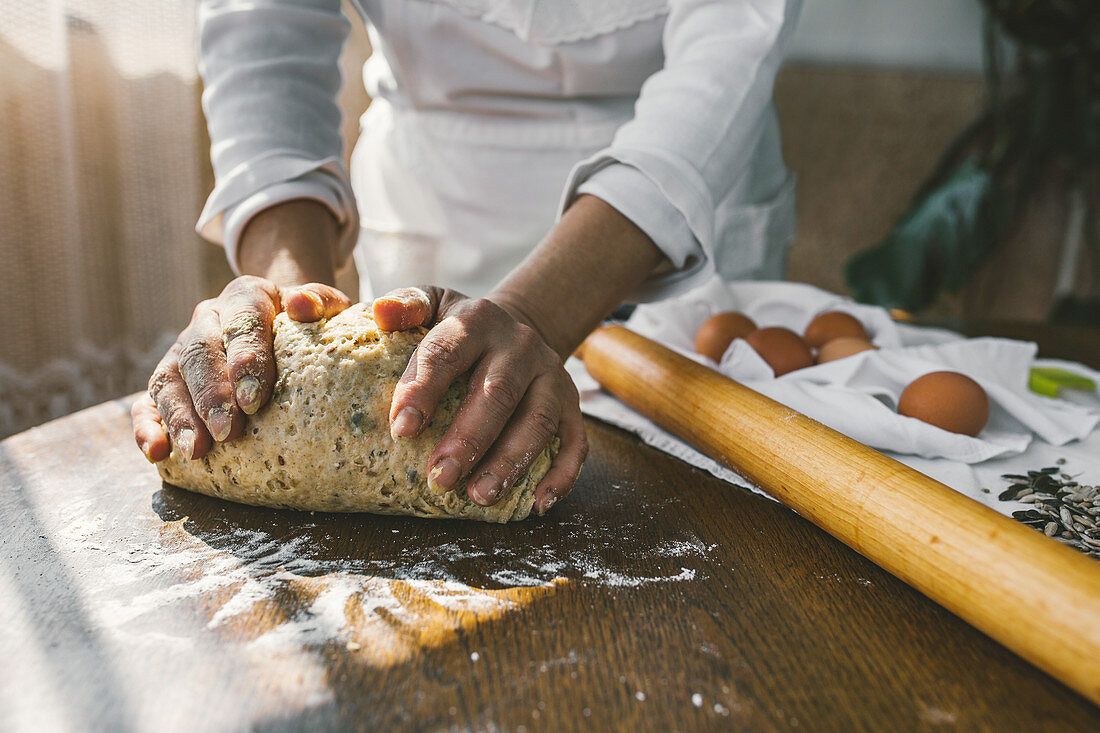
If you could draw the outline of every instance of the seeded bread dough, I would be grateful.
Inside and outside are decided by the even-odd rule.
[[[530,469],[495,506],[481,507],[469,501],[464,488],[440,494],[429,487],[425,475],[427,458],[451,421],[465,393],[464,379],[457,380],[444,395],[429,427],[418,438],[393,440],[388,430],[388,414],[394,387],[425,331],[381,332],[364,304],[359,304],[332,318],[312,324],[294,322],[281,313],[274,322],[274,346],[278,379],[270,402],[248,420],[243,437],[214,447],[204,458],[187,462],[176,451],[156,465],[164,481],[188,490],[246,504],[313,511],[366,512],[436,518],[461,518],[500,523],[525,519],[532,509],[535,487],[548,470],[558,445],[557,439],[537,457]]]

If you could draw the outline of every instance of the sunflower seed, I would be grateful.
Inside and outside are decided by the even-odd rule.
[[[1045,535],[1100,560],[1100,486],[1082,486],[1074,476],[1055,467],[1045,467],[1037,470],[1028,471],[1026,476],[1018,474],[1005,474],[1001,477],[1011,484],[997,496],[1002,501],[1016,501],[1030,506],[1025,510],[1012,512],[1013,518]],[[1065,459],[1058,459],[1057,466],[1065,465]]]

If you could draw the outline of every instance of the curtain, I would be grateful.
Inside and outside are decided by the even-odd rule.
[[[221,249],[202,241],[192,229],[212,182],[195,55],[195,0],[0,0],[0,301],[6,305],[0,321],[0,437],[81,408],[143,388],[153,367],[186,323],[196,302],[216,294],[230,277]],[[361,83],[346,84],[348,105],[360,107],[346,116],[348,137],[354,136],[358,112],[366,105]],[[357,82],[357,67],[367,52],[361,32],[345,65],[345,77]]]

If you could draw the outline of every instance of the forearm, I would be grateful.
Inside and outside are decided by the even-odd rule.
[[[259,212],[246,225],[239,239],[238,259],[242,274],[261,276],[281,287],[287,287],[316,282],[333,285],[335,281],[334,255],[338,238],[338,222],[326,206],[315,201],[305,199],[288,201]]]
[[[542,242],[488,297],[537,330],[548,344],[564,358],[570,354],[597,325],[656,269],[668,261],[646,234],[615,209],[597,197],[585,195],[578,198]]]

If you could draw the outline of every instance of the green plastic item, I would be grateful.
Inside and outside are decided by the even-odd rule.
[[[1030,370],[1029,381],[1029,389],[1038,394],[1050,397],[1057,397],[1061,388],[1094,391],[1098,388],[1096,384],[1092,379],[1059,368],[1045,367],[1035,367]]]

